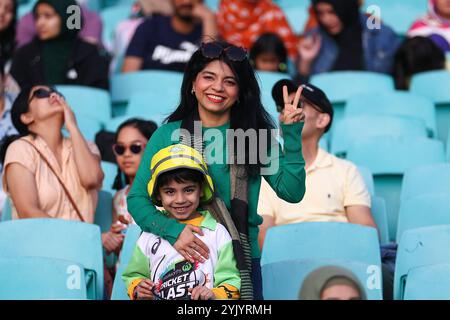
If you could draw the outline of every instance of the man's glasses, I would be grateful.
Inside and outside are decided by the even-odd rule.
[[[32,94],[31,97],[28,102],[30,102],[35,98],[39,99],[48,98],[54,93],[55,93],[64,99],[64,96],[59,92],[56,89],[52,88],[47,89],[45,88],[38,88],[40,89],[36,89]]]
[[[131,153],[137,155],[141,153],[144,147],[145,146],[141,143],[134,143],[129,146],[127,146],[120,144],[114,144],[113,146],[113,150],[116,155],[121,156],[125,153],[127,149],[129,149]]]
[[[210,59],[214,59],[218,58],[223,54],[225,54],[229,60],[234,61],[240,62],[244,61],[247,57],[247,53],[245,49],[241,47],[234,46],[232,45],[225,48],[216,43],[210,42],[208,43],[203,43],[201,47],[201,52],[203,56]]]

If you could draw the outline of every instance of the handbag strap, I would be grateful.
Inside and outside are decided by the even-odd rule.
[[[65,193],[72,205],[78,216],[82,222],[86,222],[82,215],[81,214],[76,203],[70,194],[69,190],[67,188],[59,175],[52,166],[49,161],[39,149],[31,142],[26,139],[22,139],[20,140],[25,141],[31,145],[37,152],[54,174],[62,187]]]

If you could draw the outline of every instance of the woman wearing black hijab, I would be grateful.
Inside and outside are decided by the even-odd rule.
[[[298,69],[301,76],[305,77],[322,72],[350,70],[362,70],[386,73],[391,73],[394,54],[400,42],[399,37],[387,26],[377,21],[375,17],[369,17],[359,13],[359,0],[312,0],[312,5],[318,20],[319,26],[307,33],[299,48],[299,57]]]
[[[108,90],[108,79],[109,57],[103,53],[94,45],[84,41],[77,36],[82,25],[76,26],[77,20],[75,16],[77,3],[73,0],[39,0],[33,8],[33,12],[37,31],[37,35],[31,43],[19,49],[14,56],[11,69],[11,74],[20,87],[32,86],[38,83],[46,83],[50,85],[63,84],[91,86]],[[70,24],[74,23],[75,27]]]

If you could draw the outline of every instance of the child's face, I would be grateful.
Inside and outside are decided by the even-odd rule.
[[[255,59],[255,66],[257,70],[264,71],[271,71],[275,72],[279,71],[280,61],[276,55],[272,53],[260,53]]]
[[[164,208],[172,218],[179,220],[187,220],[193,218],[197,212],[201,196],[203,195],[202,189],[200,184],[195,182],[189,181],[179,183],[173,180],[167,184],[160,187],[158,199],[161,201]]]

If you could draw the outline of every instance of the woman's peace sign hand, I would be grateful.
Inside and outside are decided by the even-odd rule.
[[[292,101],[292,94],[290,95],[288,94],[288,90],[287,86],[283,86],[283,94],[284,108],[280,116],[280,121],[284,124],[290,124],[303,121],[305,117],[302,106],[298,107],[300,100],[301,95],[303,88],[302,86],[299,86]]]

